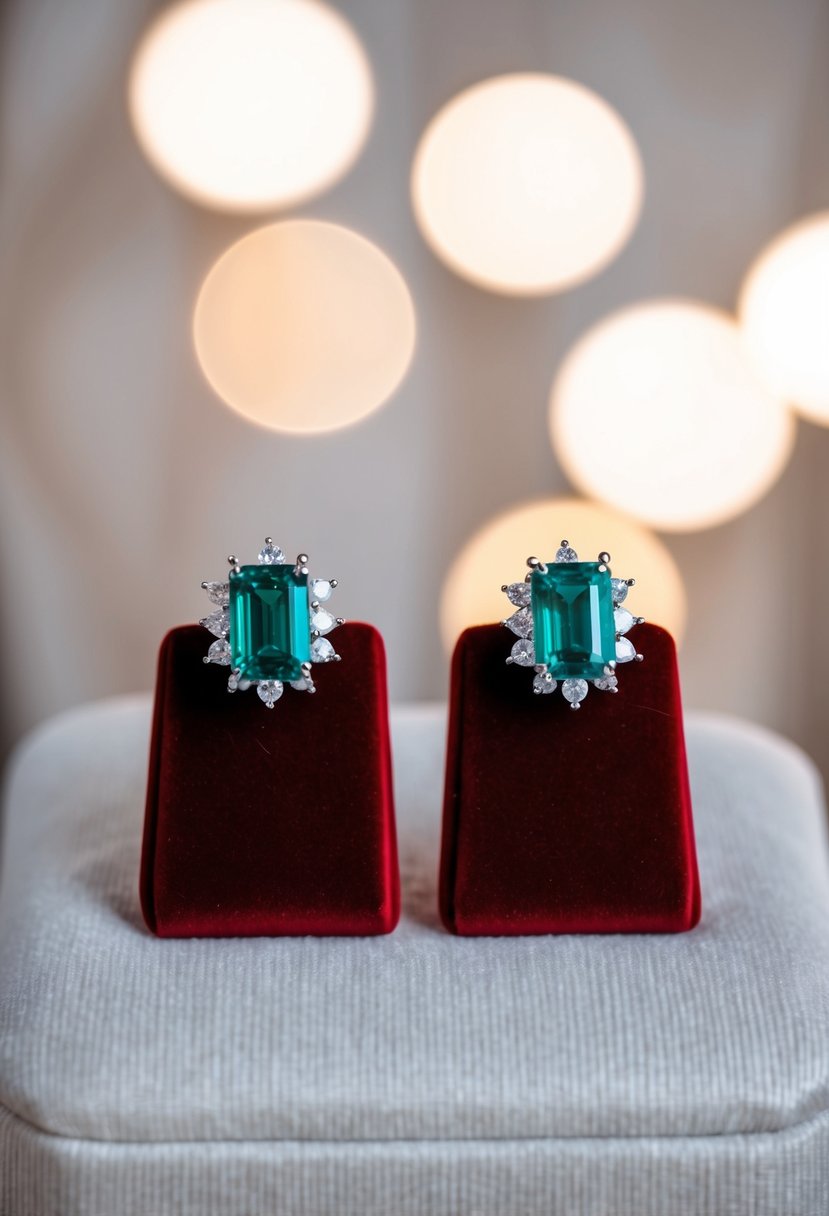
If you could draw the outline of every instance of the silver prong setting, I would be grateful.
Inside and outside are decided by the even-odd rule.
[[[636,579],[611,578],[611,554],[605,550],[599,551],[596,562],[582,561],[567,539],[562,538],[553,567],[534,554],[527,557],[524,581],[532,588],[524,591],[519,583],[501,583],[501,590],[519,610],[500,622],[518,636],[505,663],[516,668],[532,666],[534,671],[532,689],[535,694],[544,694],[560,686],[561,693],[572,709],[579,709],[592,684],[599,690],[618,694],[618,669],[625,663],[644,660],[626,636],[630,629],[645,622],[621,606]],[[590,587],[590,622],[582,624],[569,598],[570,594],[580,595]],[[535,663],[535,624],[544,621],[545,637],[541,657],[546,661]],[[556,641],[569,627],[571,639],[569,657],[563,642]],[[579,673],[556,680],[552,673],[561,670]],[[553,573],[561,562],[572,567],[569,572]],[[550,580],[533,580],[535,572],[550,574]],[[613,620],[606,619],[609,598]]]
[[[241,679],[239,667],[231,668],[227,680],[227,692],[232,694],[255,687],[266,708],[271,710],[289,683],[297,691],[316,692],[312,674],[314,663],[341,662],[325,635],[346,622],[343,616],[334,617],[322,604],[339,584],[337,579],[310,579],[308,554],[300,551],[294,565],[287,564],[283,550],[275,545],[272,536],[266,536],[258,557],[259,568],[272,567],[274,572],[272,581],[264,573],[264,587],[282,585],[289,571],[297,576],[308,580],[308,591],[317,591],[306,600],[311,618],[316,614],[316,620],[309,621],[307,638],[311,648],[310,660],[300,663],[300,675],[295,681],[272,679]],[[231,580],[243,570],[239,560],[233,552],[227,558],[229,573],[224,582],[202,581],[201,586],[215,607],[211,614],[200,619],[199,624],[215,636],[207,653],[203,658],[203,663],[230,667],[232,654],[230,642],[231,629],[230,604],[232,586],[234,596],[249,593],[245,584],[234,584]],[[288,619],[294,622],[298,607],[295,603],[286,609],[295,615]],[[277,573],[277,568],[282,568],[282,576]]]

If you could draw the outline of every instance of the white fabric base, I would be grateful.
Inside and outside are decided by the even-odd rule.
[[[814,770],[796,749],[764,731],[725,719],[692,717],[688,734],[703,891],[703,921],[691,935],[456,940],[438,926],[435,891],[444,727],[440,710],[408,709],[394,714],[395,761],[405,911],[400,929],[388,938],[157,941],[143,928],[136,893],[150,705],[139,698],[102,703],[71,712],[40,729],[17,753],[10,781],[0,902],[0,1149],[0,1212],[21,1216],[153,1213],[408,1216],[559,1213],[826,1216],[829,1206],[829,887],[821,794]]]

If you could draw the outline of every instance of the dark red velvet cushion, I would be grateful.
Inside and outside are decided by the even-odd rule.
[[[142,908],[149,929],[161,936],[298,935],[365,935],[391,932],[399,917],[399,883],[392,790],[384,647],[380,635],[369,625],[349,622],[333,635],[343,662],[314,666],[315,695],[287,690],[272,711],[266,708],[252,689],[230,695],[226,690],[228,669],[202,664],[211,636],[199,625],[175,629],[165,638],[160,651],[150,763],[141,877]]]
[[[592,689],[576,713],[557,691],[541,697],[532,693],[532,671],[504,663],[515,637],[499,625],[469,629],[460,638],[453,658],[440,889],[441,912],[445,925],[455,933],[504,935],[552,933],[673,932],[691,929],[700,917],[700,897],[675,650],[671,636],[654,625],[641,625],[631,635],[646,661],[620,666],[617,695]]]

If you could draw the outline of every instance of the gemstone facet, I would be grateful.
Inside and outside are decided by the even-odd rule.
[[[551,676],[558,680],[594,680],[604,677],[607,665],[616,660],[616,642],[610,572],[598,562],[579,562],[566,560],[548,564],[545,571],[535,569],[531,576],[531,589],[535,662],[546,666]]]
[[[237,572],[231,572],[229,583],[230,644],[232,667],[240,672],[240,681],[291,681],[302,677],[302,664],[310,661],[309,609],[307,576],[296,573],[293,568],[272,557],[258,565],[244,566]]]

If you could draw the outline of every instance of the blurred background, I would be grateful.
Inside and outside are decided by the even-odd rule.
[[[49,715],[88,698],[152,687],[157,646],[166,629],[206,614],[201,580],[223,577],[228,552],[251,562],[268,533],[290,554],[310,552],[313,574],[338,576],[337,613],[374,622],[385,636],[394,700],[443,699],[452,640],[463,624],[506,616],[499,584],[521,577],[527,553],[550,557],[564,534],[586,558],[609,548],[616,573],[638,577],[628,605],[678,634],[686,705],[742,714],[798,740],[828,773],[829,421],[829,8],[820,0],[622,0],[342,0],[192,0],[184,7],[133,0],[7,0],[2,12],[3,149],[0,503],[3,743]]]

